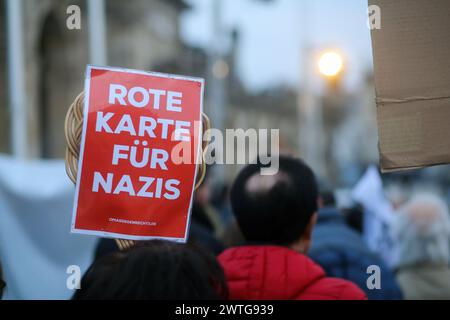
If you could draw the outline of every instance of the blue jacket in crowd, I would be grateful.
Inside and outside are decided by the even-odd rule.
[[[364,243],[361,235],[346,225],[344,217],[337,209],[331,208],[324,208],[319,210],[317,225],[315,226],[313,234],[312,245],[309,252],[310,257],[317,263],[323,267],[328,276],[346,279],[358,285],[361,289],[365,291],[369,300],[389,300],[402,299],[402,294],[398,285],[395,279],[394,273],[388,268],[378,255],[372,252]],[[367,285],[367,280],[372,273],[367,274],[367,268],[372,265],[379,266],[381,271],[381,289],[369,289]]]

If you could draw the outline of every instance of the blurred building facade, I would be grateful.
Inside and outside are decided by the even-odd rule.
[[[68,108],[74,99],[83,89],[85,67],[89,60],[89,26],[87,22],[87,0],[22,0],[25,40],[24,46],[26,66],[26,101],[28,132],[28,157],[63,158],[65,145],[64,134],[64,119]],[[181,74],[203,77],[207,79],[206,95],[209,94],[208,81],[213,75],[209,71],[208,50],[187,45],[181,40],[179,21],[180,15],[190,7],[182,0],[134,0],[132,5],[123,0],[106,0],[107,64],[112,66]],[[239,33],[235,30],[226,35],[230,40],[230,48],[223,58],[226,67],[221,83],[225,92],[224,123],[226,128],[251,128],[280,129],[281,147],[293,153],[298,152],[296,97],[295,91],[284,88],[274,88],[257,94],[248,92],[239,80],[236,59],[239,49]],[[6,50],[0,51],[0,102],[1,106],[0,113],[0,152],[9,152],[11,148],[10,144],[8,98],[7,89],[7,63]],[[81,30],[70,30],[66,27],[67,7],[74,4],[81,8]],[[4,48],[7,44],[6,28],[0,28],[0,45]],[[0,11],[1,21],[5,21],[5,0],[0,0]],[[205,112],[211,115],[212,109],[205,98]],[[235,172],[238,168],[227,166],[228,173]]]
[[[85,67],[89,62],[87,11],[87,0],[22,0],[23,6],[26,100],[28,134],[27,141],[28,157],[61,158],[64,154],[65,143],[63,131],[65,115],[70,104],[83,89]],[[189,6],[182,0],[134,0],[133,5],[121,0],[105,0],[107,23],[107,57],[109,65],[148,70],[154,65],[175,57],[179,54],[181,47],[179,32],[179,14]],[[0,105],[0,152],[7,152],[11,151],[9,130],[10,120],[8,107],[7,82],[7,74],[8,70],[6,52],[7,39],[6,20],[6,0],[0,0],[0,20],[4,24],[0,31]],[[69,15],[65,12],[70,5],[78,5],[81,10],[81,29],[69,30],[65,23]]]
[[[224,107],[224,128],[245,130],[250,129],[279,129],[280,139],[280,150],[284,153],[299,154],[300,148],[298,141],[298,117],[296,104],[297,98],[297,92],[290,87],[278,87],[268,88],[260,92],[251,92],[246,89],[238,74],[239,67],[237,61],[240,45],[240,38],[238,30],[231,30],[226,36],[230,41],[230,46],[227,52],[220,59],[225,69],[220,76],[220,83],[223,87],[225,101],[221,103]],[[211,77],[218,76],[209,70],[208,53],[205,49],[184,45],[180,55],[171,60],[167,60],[164,64],[154,66],[153,70],[162,72],[192,75],[206,78],[206,97],[211,93],[208,86],[212,81]],[[226,165],[225,180],[230,182],[240,169],[242,165]],[[204,111],[212,118],[213,109],[211,105],[213,101],[209,99],[205,99]]]

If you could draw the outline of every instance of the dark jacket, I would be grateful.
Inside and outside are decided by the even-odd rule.
[[[312,245],[309,252],[309,256],[316,262],[323,267],[327,275],[349,280],[355,283],[366,292],[369,300],[387,300],[402,299],[402,294],[393,272],[387,267],[379,256],[371,251],[365,244],[361,236],[356,232],[346,225],[343,215],[337,209],[331,208],[324,208],[319,211],[317,224],[314,229],[313,234]],[[374,289],[370,290],[367,285],[367,280],[372,273],[367,274],[367,268],[372,265],[379,266],[381,271],[381,289]]]

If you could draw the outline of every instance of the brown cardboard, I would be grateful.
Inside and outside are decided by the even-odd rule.
[[[379,136],[380,163],[382,171],[394,171],[450,163],[450,0],[369,0],[369,5],[378,5],[381,10],[381,29],[371,31],[372,36]]]

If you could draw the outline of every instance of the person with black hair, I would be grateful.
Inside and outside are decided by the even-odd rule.
[[[94,262],[81,279],[80,289],[75,292],[73,300],[166,300],[208,300],[227,299],[228,291],[223,271],[214,256],[201,249],[194,246],[174,243],[166,241],[149,241],[140,243],[126,251],[115,252],[104,256]]]
[[[315,177],[311,169],[299,159],[280,155],[279,170],[275,175],[261,175],[261,169],[268,166],[260,163],[248,165],[240,172],[231,189],[231,204],[239,227],[248,245],[229,249],[222,253],[219,257],[227,279],[231,299],[337,299],[366,299],[365,293],[354,284],[341,279],[327,278],[323,270],[306,256],[311,243],[311,236],[317,216],[318,204],[318,189]]]

